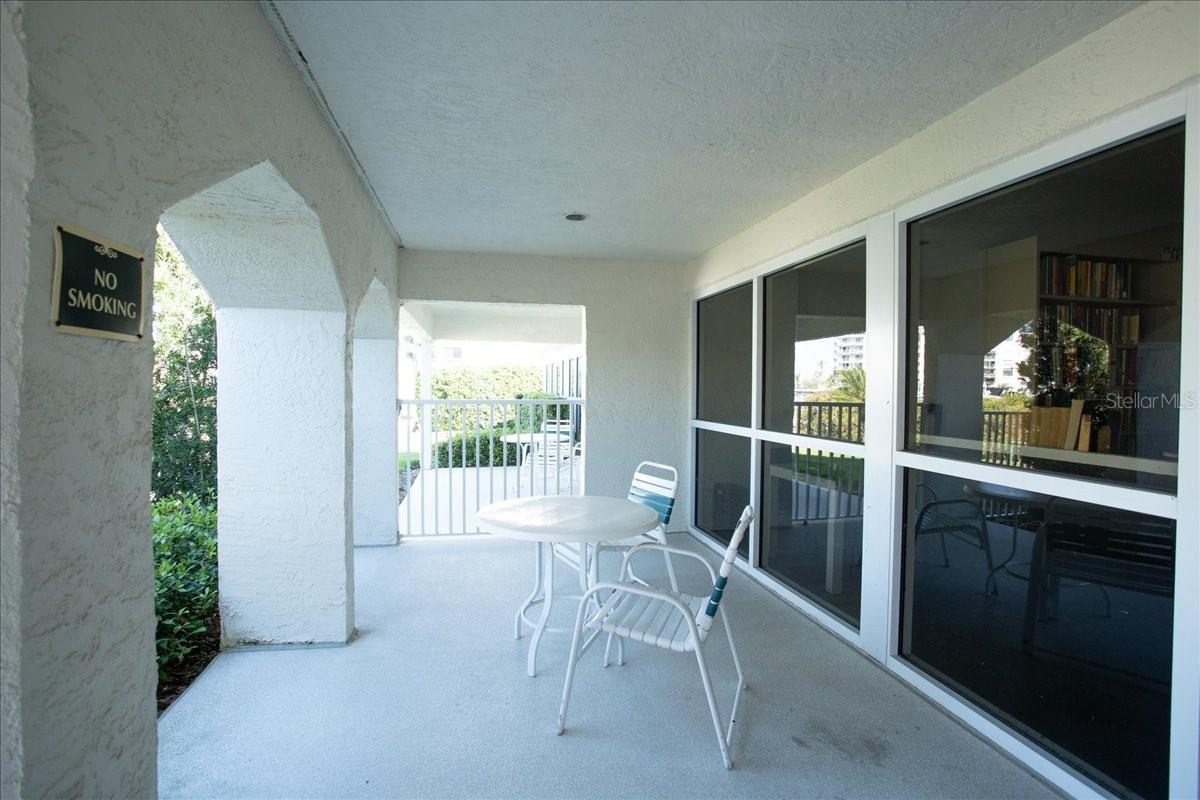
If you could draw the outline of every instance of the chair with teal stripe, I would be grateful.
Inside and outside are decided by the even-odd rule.
[[[640,544],[651,542],[666,544],[665,529],[670,520],[678,487],[678,475],[676,469],[668,465],[644,460],[636,468],[627,497],[631,501],[645,505],[653,509],[659,516],[659,526],[651,532],[619,540],[602,543],[599,550],[628,550]],[[677,581],[669,553],[663,552],[667,575],[672,591],[678,591]],[[649,585],[632,573],[629,578],[639,583]]]
[[[725,592],[739,546],[754,515],[749,505],[743,511],[726,550],[718,572],[696,552],[647,541],[632,547],[624,556],[618,583],[602,582],[590,588],[581,599],[574,628],[567,672],[559,714],[557,732],[564,733],[568,704],[579,656],[602,634],[618,640],[618,663],[623,663],[623,641],[627,639],[678,653],[694,652],[725,768],[732,768],[731,746],[738,707],[746,683],[735,644],[730,630]],[[708,596],[663,591],[627,580],[630,561],[636,553],[655,550],[700,561],[713,581]],[[737,675],[737,683],[728,724],[723,726],[704,655],[704,648],[714,621],[720,615]],[[580,641],[585,629],[589,632],[587,639]]]

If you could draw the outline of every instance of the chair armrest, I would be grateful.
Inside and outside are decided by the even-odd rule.
[[[628,550],[623,559],[619,579],[623,582],[627,576],[628,565],[632,556],[637,552],[645,550],[653,550],[691,558],[703,564],[713,582],[716,583],[716,573],[708,560],[700,555],[689,550],[669,546],[656,542],[647,542],[636,545]]]

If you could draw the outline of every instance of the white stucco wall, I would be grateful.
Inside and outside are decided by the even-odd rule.
[[[435,340],[509,342],[582,345],[583,326],[580,309],[569,306],[557,306],[439,303],[425,305],[426,332]],[[414,304],[410,303],[407,307],[412,314]]]
[[[929,191],[1038,146],[1051,139],[1177,87],[1200,76],[1200,2],[1153,2],[1140,6],[969,103],[910,138],[748,228],[689,262],[689,283],[699,289],[732,274],[884,212]]]
[[[647,459],[676,465],[683,474],[688,406],[687,341],[689,302],[681,286],[680,266],[663,263],[404,250],[401,255],[399,294],[404,299],[583,305],[584,309],[584,344],[587,368],[584,443],[587,493],[624,496],[637,463]],[[682,529],[686,524],[689,489],[683,482],[670,529]]]
[[[22,327],[28,283],[28,252],[29,216],[24,197],[33,174],[34,156],[31,117],[28,105],[28,78],[20,31],[21,4],[0,3],[0,147],[4,164],[0,176],[0,389],[0,796],[7,798],[20,796],[24,771],[21,726],[21,636],[22,550],[18,516],[20,484],[17,453],[18,429],[18,387],[22,349]]]
[[[15,396],[18,407],[4,410],[5,569],[11,530],[20,541],[20,582],[5,581],[4,635],[18,619],[20,645],[4,654],[20,652],[19,723],[11,738],[5,711],[4,758],[18,760],[24,796],[149,797],[155,793],[154,615],[149,513],[151,340],[129,343],[53,333],[49,324],[53,222],[68,221],[152,254],[156,225],[163,210],[232,175],[268,160],[319,219],[341,298],[360,297],[373,276],[394,288],[396,244],[256,3],[76,3],[38,2],[22,7],[36,170],[20,202],[20,169],[10,181],[10,100],[20,119],[21,48],[10,33],[10,19],[19,6],[4,3],[4,295],[5,402]],[[349,602],[320,596],[305,601],[326,611],[331,632],[347,630]],[[320,552],[346,570],[348,540]],[[30,212],[29,238],[9,237],[11,219],[19,231],[21,206]],[[20,585],[19,609],[7,607],[9,585]],[[346,307],[339,313],[342,343],[348,340]],[[24,315],[9,316],[9,302],[23,305]],[[349,470],[349,450],[343,443],[340,463]],[[26,297],[7,291],[27,282]],[[344,441],[351,434],[345,421],[338,430]],[[14,693],[5,682],[5,710]],[[20,326],[20,337],[10,336],[9,323]],[[342,403],[349,390],[343,368]]]
[[[373,280],[358,305],[354,321],[352,397],[353,411],[353,537],[354,545],[387,545],[397,543],[398,481],[397,459],[398,335],[398,304],[390,289],[378,280]]]
[[[345,396],[343,384],[326,378],[346,369],[345,315],[340,312],[268,309],[218,308],[218,424],[219,582],[223,643],[345,642],[353,629],[352,558],[346,535]]]
[[[397,543],[398,483],[397,458],[397,347],[395,339],[372,339],[355,337],[353,348],[353,392],[354,462],[353,483],[354,545],[384,545]]]

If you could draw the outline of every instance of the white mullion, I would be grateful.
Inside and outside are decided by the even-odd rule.
[[[756,441],[761,441],[807,449],[835,453],[840,455],[863,459],[867,452],[865,445],[858,443],[764,430],[758,430],[751,432]]]
[[[748,427],[707,421],[707,420],[694,419],[689,422],[695,428],[701,429],[745,437],[751,437],[754,433],[752,429]]]
[[[697,396],[699,391],[698,374],[699,363],[698,342],[698,327],[697,320],[699,299],[693,299],[689,304],[689,312],[687,338],[688,378],[688,417],[689,423],[686,427],[686,451],[687,455],[686,474],[688,478],[688,506],[685,518],[688,528],[694,527],[696,523],[696,508],[698,500],[697,485],[696,443],[697,429],[695,422],[698,412]]]
[[[970,461],[965,461],[919,453],[903,451],[896,454],[896,463],[900,466],[1019,489],[1107,507],[1172,519],[1177,517],[1177,498],[1172,495],[1146,490],[1029,470],[1024,470]]]
[[[762,384],[764,373],[762,358],[763,317],[762,310],[764,285],[762,276],[756,276],[752,282],[751,345],[751,430],[756,431],[762,426]],[[762,449],[758,439],[752,435],[749,443],[750,449],[749,504],[758,511],[751,521],[749,530],[748,561],[751,569],[757,569],[759,565],[762,511],[761,506],[761,483]]]
[[[904,577],[903,560],[905,556],[903,540],[904,522],[904,473],[897,463],[896,456],[905,446],[908,422],[911,414],[908,403],[908,380],[910,373],[908,362],[908,317],[909,309],[907,236],[906,223],[893,214],[890,238],[895,269],[890,281],[893,288],[893,300],[891,385],[887,398],[892,404],[887,475],[889,543],[886,601],[888,610],[886,652],[889,658],[901,653],[901,619],[905,612],[902,602],[902,588]]]
[[[881,663],[889,654],[893,613],[891,599],[894,542],[897,521],[892,512],[892,486],[895,420],[893,411],[897,407],[893,394],[898,378],[896,339],[900,336],[895,324],[899,299],[896,277],[893,215],[887,214],[869,220],[866,246],[864,315],[866,320],[864,366],[867,384],[864,410],[862,560],[859,627],[862,647]]]
[[[1185,154],[1184,241],[1181,313],[1180,398],[1190,398],[1193,406],[1179,408],[1178,484],[1172,652],[1171,727],[1168,795],[1175,797],[1200,797],[1200,584],[1195,580],[1200,571],[1200,491],[1200,410],[1195,406],[1200,397],[1200,224],[1200,98],[1200,89],[1193,86],[1186,94],[1187,109]]]

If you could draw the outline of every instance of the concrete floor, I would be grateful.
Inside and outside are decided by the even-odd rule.
[[[232,651],[221,654],[159,721],[159,789],[163,798],[497,798],[634,797],[1027,798],[1056,797],[1048,788],[870,662],[736,571],[726,595],[751,689],[744,698],[733,771],[723,770],[693,658],[634,645],[628,646],[626,666],[601,669],[599,648],[592,648],[580,663],[566,736],[553,735],[567,652],[566,637],[548,634],[543,641],[537,678],[524,675],[526,643],[512,638],[512,613],[532,585],[532,545],[473,537],[412,542],[356,551],[358,638],[348,647]],[[732,667],[721,635],[709,645],[714,680],[727,710],[733,686]],[[679,569],[685,587],[703,583],[697,570]],[[574,610],[570,601],[555,607],[564,621]],[[565,591],[573,578],[564,568],[557,573]],[[671,536],[679,544],[696,547],[686,535]]]

